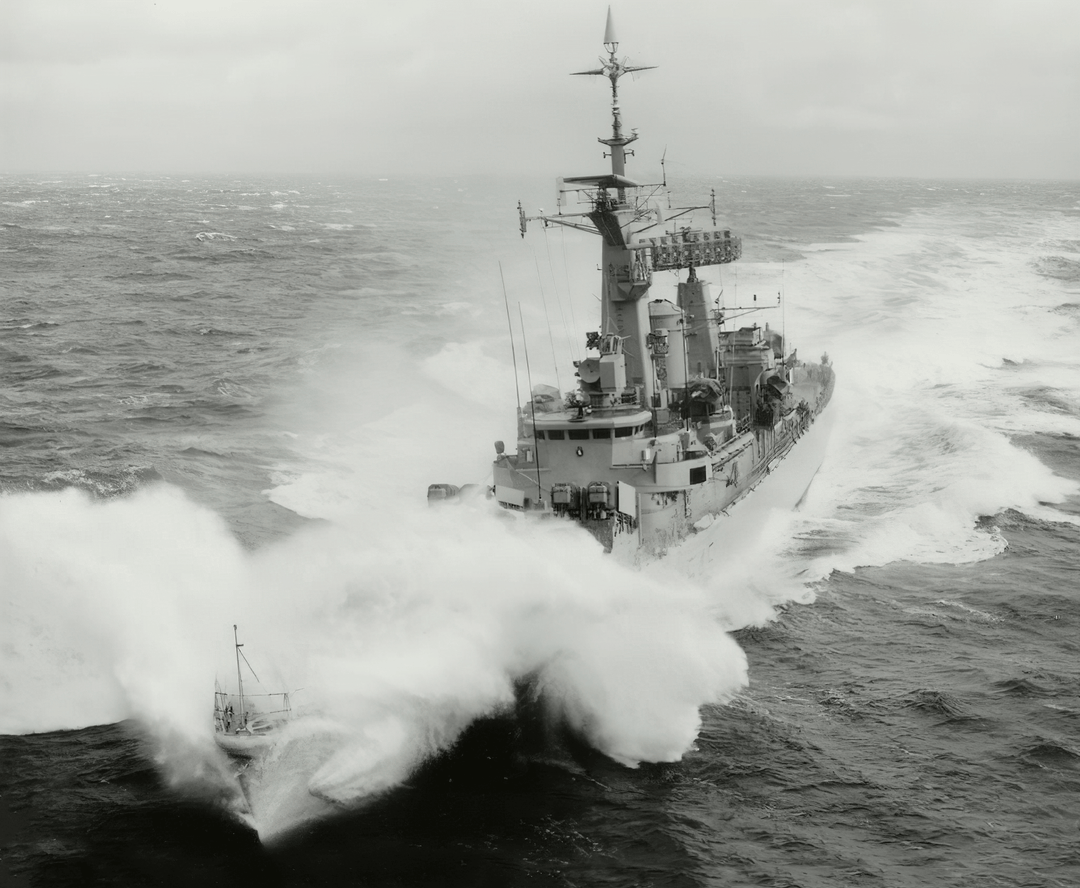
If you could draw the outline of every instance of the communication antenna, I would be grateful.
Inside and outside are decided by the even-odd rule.
[[[778,294],[778,298],[780,302],[782,311],[782,361],[786,370],[786,348],[787,344],[786,329],[786,300],[785,296],[786,292],[785,281],[785,260],[782,259],[782,267],[781,290]]]
[[[662,170],[662,186],[667,197],[668,207],[669,211],[671,208],[671,199],[670,192],[667,187],[666,178],[666,156],[667,146],[665,146],[660,163]]]
[[[615,32],[611,10],[609,5],[606,23],[603,45],[608,54],[608,59],[600,58],[601,68],[573,73],[573,75],[595,75],[607,77],[611,81],[612,95],[612,133],[610,138],[598,138],[600,143],[608,146],[612,164],[612,174],[622,177],[625,173],[625,156],[634,152],[626,150],[626,146],[639,138],[634,130],[627,136],[622,133],[621,112],[618,101],[618,79],[625,74],[652,69],[657,66],[636,66],[628,65],[625,58],[621,61],[615,57],[619,42]]]
[[[520,301],[518,305],[520,326],[521,325],[527,372],[527,378],[530,395],[530,408],[532,419],[534,448],[536,472],[536,479],[538,491],[538,505],[543,502],[543,497],[540,474],[538,439],[535,421],[536,408],[531,379],[531,375],[525,331]]]
[[[553,363],[558,387],[561,392],[561,381],[558,367],[559,365],[555,350],[552,325],[551,324],[541,273],[539,267],[538,258],[533,250],[534,263],[537,275],[540,292],[545,315],[545,320],[548,328],[549,340],[551,348]]]
[[[684,402],[683,409],[685,413],[683,420],[684,429],[689,430],[691,426],[689,398],[690,400],[690,375],[687,339],[690,332],[685,317],[678,320],[678,324],[681,328],[684,389]],[[693,265],[690,270],[693,276]]]
[[[502,283],[502,290],[504,298],[504,304],[507,318],[515,380],[515,392],[518,414],[521,415],[520,390],[517,365],[516,360],[516,352],[513,335],[511,319],[508,305],[508,301],[502,265],[499,261],[500,278]]]

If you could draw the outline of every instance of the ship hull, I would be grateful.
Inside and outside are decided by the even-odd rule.
[[[777,513],[793,513],[805,498],[823,462],[835,422],[835,411],[826,411],[789,452],[771,462],[755,482],[746,486],[732,505],[714,514],[711,522],[701,522],[676,544],[680,562],[688,572],[694,573],[697,567],[724,559],[753,552],[767,524]],[[635,557],[638,564],[644,560],[639,552]]]
[[[215,741],[219,748],[232,757],[243,760],[250,759],[264,754],[274,745],[278,738],[277,732],[271,732],[256,734],[232,733],[216,732]]]
[[[731,468],[739,463],[734,458],[723,473],[718,472],[706,483],[675,492],[667,492],[662,508],[648,509],[649,499],[659,499],[645,490],[638,493],[640,513],[636,522],[628,522],[617,517],[583,523],[619,561],[636,566],[663,555],[701,531],[708,530],[709,545],[717,552],[745,550],[756,539],[767,520],[777,511],[791,512],[802,501],[824,459],[835,418],[834,409],[821,412],[799,438],[755,466],[752,462],[752,445],[747,448],[748,460],[742,471]]]

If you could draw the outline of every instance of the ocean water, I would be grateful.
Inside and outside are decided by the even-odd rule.
[[[515,206],[552,207],[549,182],[475,179],[371,180],[4,176],[0,188],[0,878],[11,885],[234,885],[240,878],[275,885],[1069,886],[1080,882],[1080,195],[1078,183],[697,178],[674,188],[675,205],[715,187],[722,220],[744,238],[744,260],[710,276],[725,307],[754,307],[809,358],[827,351],[837,368],[836,425],[825,462],[798,512],[774,515],[738,553],[712,556],[711,528],[639,572],[621,567],[571,527],[500,520],[481,505],[427,510],[427,483],[484,481],[496,440],[513,437],[515,393],[506,314],[517,341],[519,390],[542,381],[570,389],[567,367],[597,319],[596,245],[587,235],[536,226],[519,238]],[[250,783],[251,809],[245,812],[231,768],[211,741],[214,678],[230,675],[234,622],[264,686],[291,688],[299,712],[287,745]],[[515,707],[514,688],[528,679],[541,701]]]

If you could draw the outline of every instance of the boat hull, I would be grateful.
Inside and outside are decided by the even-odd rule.
[[[215,736],[215,741],[219,748],[231,756],[243,759],[250,759],[261,755],[270,750],[277,740],[276,732],[270,732],[255,734],[217,732]]]
[[[712,520],[701,522],[672,549],[656,554],[678,553],[677,557],[684,571],[691,575],[710,572],[710,564],[731,563],[731,558],[750,559],[758,548],[767,525],[778,513],[792,513],[805,498],[823,462],[836,420],[835,411],[822,414],[796,446],[771,464],[768,469],[754,484],[747,487],[733,504],[712,516]],[[636,557],[639,564],[646,560],[639,553]]]
[[[822,464],[835,421],[835,410],[824,410],[791,445],[758,466],[742,473],[741,479],[729,484],[732,472],[714,477],[705,483],[668,496],[663,508],[653,510],[643,509],[636,524],[613,517],[603,522],[589,522],[586,526],[618,560],[630,564],[640,564],[661,556],[699,532],[720,525],[709,533],[711,544],[734,552],[749,545],[757,536],[767,520],[776,510],[791,511],[801,502]],[[648,495],[639,493],[639,502]]]

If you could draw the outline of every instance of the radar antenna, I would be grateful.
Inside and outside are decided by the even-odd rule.
[[[628,137],[622,134],[621,112],[618,102],[618,79],[625,74],[652,69],[658,66],[634,66],[626,64],[626,59],[618,60],[615,55],[619,44],[615,32],[611,9],[609,5],[604,36],[604,47],[608,54],[608,60],[600,58],[601,68],[587,71],[573,72],[573,76],[584,75],[592,75],[605,76],[610,80],[612,88],[612,134],[610,138],[598,138],[599,142],[606,145],[611,149],[612,173],[621,177],[625,172],[625,156],[634,152],[626,150],[626,146],[638,138],[637,133],[632,131]]]
[[[666,194],[668,209],[671,209],[671,193],[667,186],[666,179],[666,156],[667,146],[665,146],[660,163],[662,170],[662,187],[665,194]]]

